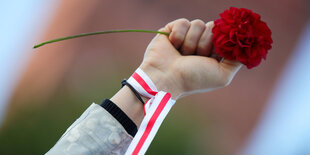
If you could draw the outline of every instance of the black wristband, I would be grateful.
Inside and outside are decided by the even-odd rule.
[[[127,85],[132,91],[135,95],[140,101],[143,105],[145,104],[140,95],[131,85],[131,84],[128,83],[126,79],[124,79],[121,83],[123,88],[124,85]]]
[[[137,132],[137,127],[135,123],[122,111],[119,107],[110,100],[109,99],[106,99],[102,102],[101,107],[102,107],[110,113],[124,128],[127,132],[129,134],[133,137],[134,137]]]

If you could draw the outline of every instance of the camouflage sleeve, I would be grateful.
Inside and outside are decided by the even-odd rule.
[[[66,131],[58,141],[46,154],[49,155],[58,154],[81,154],[85,155],[92,154],[124,154],[132,140],[132,136],[129,135],[123,127],[112,115],[99,105],[93,103]]]

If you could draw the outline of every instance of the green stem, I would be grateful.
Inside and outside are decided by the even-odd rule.
[[[64,37],[59,38],[51,40],[44,42],[41,43],[34,46],[33,48],[37,48],[46,44],[52,43],[65,40],[76,38],[88,36],[92,35],[103,34],[113,33],[128,32],[135,32],[152,33],[157,33],[167,35],[169,35],[169,33],[160,31],[145,30],[137,29],[128,29],[126,30],[115,30],[101,31],[88,33],[84,33],[76,35],[75,35]]]

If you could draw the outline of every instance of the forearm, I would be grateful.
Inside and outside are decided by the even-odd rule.
[[[124,154],[127,148],[132,140],[132,136],[130,136],[119,122],[108,112],[103,108],[96,104],[92,104],[67,130],[62,136],[56,144],[46,154],[56,155],[57,154],[120,154]]]
[[[122,153],[124,153],[132,140],[132,138],[136,133],[136,124],[138,127],[140,125],[144,117],[144,105],[138,99],[130,88],[126,84],[111,98],[109,102],[104,102],[101,107],[95,104],[93,104],[84,112],[82,116],[71,125],[66,132],[60,139],[56,144],[47,154],[61,154],[63,153],[92,154],[95,152],[103,152],[107,154],[119,151]],[[145,97],[140,95],[145,103],[149,98]],[[128,130],[128,122],[132,122],[132,120],[135,125],[131,124]],[[133,126],[135,126],[135,130],[131,130]],[[127,122],[123,123],[125,119]],[[127,119],[123,118],[127,117]]]
[[[140,125],[144,116],[143,104],[141,103],[130,89],[128,86],[125,86],[119,90],[111,99],[111,101],[115,103],[132,121],[138,126]],[[142,96],[141,96],[144,101],[145,101],[148,99]]]

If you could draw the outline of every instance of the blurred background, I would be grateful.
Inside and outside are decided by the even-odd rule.
[[[260,155],[310,154],[310,72],[308,66],[310,66],[310,29],[309,19],[310,13],[308,0],[237,0],[233,1],[221,0],[193,0],[189,1],[181,0],[131,0],[119,2],[110,0],[72,1],[49,0],[45,1],[37,0],[19,1],[13,0],[0,2],[0,31],[2,36],[0,42],[0,154],[42,154],[48,151],[56,142],[64,132],[81,114],[92,102],[101,103],[104,98],[109,98],[119,90],[121,79],[129,77],[141,62],[145,48],[154,36],[153,34],[130,33],[94,36],[70,40],[44,46],[37,49],[32,49],[33,45],[41,42],[59,37],[93,31],[116,29],[149,29],[156,30],[173,20],[180,18],[186,18],[190,20],[201,19],[205,22],[219,18],[218,14],[231,6],[248,8],[260,14],[263,20],[267,22],[273,33],[274,45],[267,58],[260,66],[250,70],[243,67],[228,87],[208,93],[193,95],[178,101],[162,125],[147,154],[204,154],[227,155],[235,154]]]

